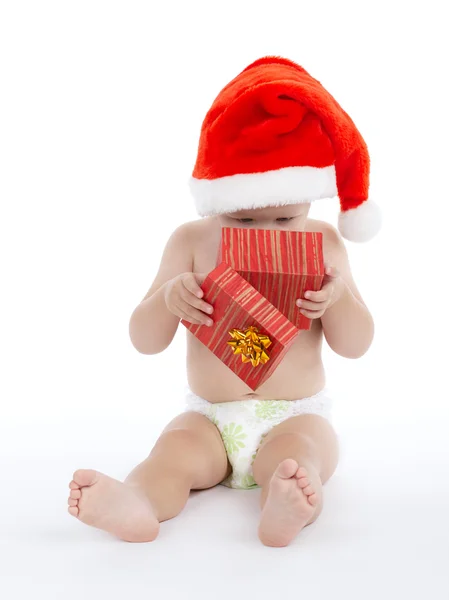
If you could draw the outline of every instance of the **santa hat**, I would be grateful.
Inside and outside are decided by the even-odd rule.
[[[381,218],[379,207],[368,198],[370,160],[367,147],[360,133],[349,116],[319,82],[298,65],[287,59],[276,57],[264,57],[252,63],[225,87],[215,100],[207,114],[202,125],[198,154],[190,184],[199,215],[207,216],[250,209],[309,202],[322,198],[339,196],[341,209],[338,225],[341,235],[352,241],[362,242],[370,239],[380,230]]]

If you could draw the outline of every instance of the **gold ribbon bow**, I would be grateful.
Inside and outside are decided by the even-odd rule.
[[[241,354],[243,363],[251,362],[252,366],[255,367],[260,364],[264,364],[270,359],[265,349],[269,347],[272,343],[270,339],[267,335],[259,334],[257,327],[251,326],[245,330],[233,329],[228,333],[233,339],[227,342],[231,347],[235,355],[236,354]]]

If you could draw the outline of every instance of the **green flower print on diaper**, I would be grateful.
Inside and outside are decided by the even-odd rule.
[[[215,407],[213,407],[209,412],[208,416],[211,422],[212,422],[218,429],[219,425],[217,418],[217,408]]]
[[[244,448],[245,444],[241,441],[247,437],[243,430],[242,426],[235,423],[231,423],[224,426],[222,432],[222,437],[224,445],[228,454],[229,455],[239,451],[239,449]]]
[[[287,411],[290,402],[283,400],[276,400],[270,401],[266,400],[258,403],[255,408],[255,412],[256,416],[262,419],[271,419],[280,416]]]
[[[258,486],[254,479],[254,477],[250,474],[245,474],[241,479],[240,484],[241,488],[246,489],[250,489]]]

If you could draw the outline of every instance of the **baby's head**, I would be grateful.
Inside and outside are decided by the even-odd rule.
[[[350,240],[360,242],[370,240],[381,227],[380,211],[375,203],[368,199],[370,161],[367,146],[352,120],[323,86],[296,63],[280,57],[264,57],[249,65],[222,90],[213,103],[202,124],[197,158],[190,183],[198,213],[202,216],[218,215],[228,226],[301,229],[305,222],[311,201],[339,196],[341,210],[338,225],[341,235]]]
[[[310,208],[310,203],[300,203],[289,205],[241,210],[234,212],[218,215],[218,219],[223,227],[232,227],[262,229],[285,229],[299,231],[303,231]]]

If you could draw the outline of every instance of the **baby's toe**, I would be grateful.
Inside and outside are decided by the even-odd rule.
[[[315,492],[307,496],[307,501],[313,506],[315,506],[318,502],[318,497],[316,493]]]
[[[79,513],[79,508],[77,507],[73,507],[69,506],[68,509],[69,514],[71,514],[73,516],[77,517]]]
[[[275,472],[276,476],[282,479],[289,479],[294,476],[298,466],[296,461],[292,459],[284,459],[278,466]]]
[[[69,488],[72,490],[79,490],[80,488],[79,484],[72,480],[69,485]]]
[[[303,493],[307,496],[309,496],[316,493],[315,492],[315,491],[311,484],[308,485],[308,486],[302,489]]]
[[[98,474],[95,470],[85,469],[81,469],[74,472],[73,479],[78,485],[78,487],[90,486],[97,482]]]
[[[78,506],[78,500],[70,497],[68,499],[68,505],[72,507]]]
[[[303,467],[299,467],[295,475],[296,478],[299,479],[303,478],[308,476],[306,469]]]
[[[303,476],[297,480],[297,483],[299,487],[303,490],[308,486],[310,485],[310,481],[308,477],[307,476]]]
[[[72,489],[70,493],[70,498],[75,499],[77,500],[81,498],[81,490],[79,489]]]

